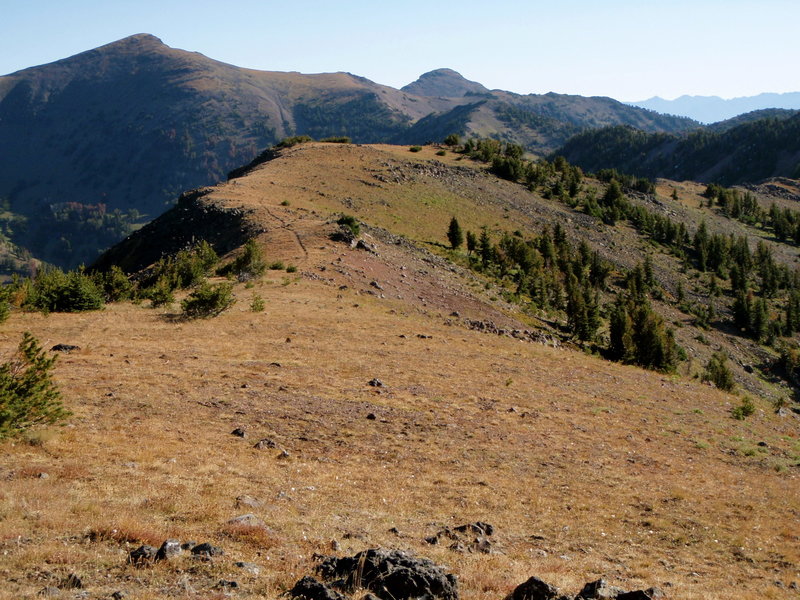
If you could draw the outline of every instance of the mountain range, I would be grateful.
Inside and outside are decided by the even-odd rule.
[[[26,69],[0,78],[0,198],[5,208],[0,225],[7,247],[6,269],[20,268],[26,247],[37,258],[66,267],[91,262],[101,249],[121,238],[126,231],[159,215],[173,204],[182,190],[218,182],[229,172],[285,136],[347,136],[359,143],[383,142],[422,143],[456,133],[466,136],[491,136],[521,144],[534,153],[553,152],[571,136],[585,129],[624,124],[650,132],[685,132],[698,126],[692,120],[661,115],[609,99],[555,94],[523,95],[488,89],[447,69],[432,71],[399,91],[348,73],[308,74],[247,70],[194,53],[171,48],[152,35],[140,34],[46,65]]]
[[[800,92],[791,92],[787,93],[764,93],[754,96],[725,99],[715,96],[700,96],[684,95],[670,101],[659,97],[654,97],[647,100],[629,103],[630,105],[648,109],[664,114],[678,115],[688,117],[702,123],[714,123],[730,119],[741,114],[759,110],[772,108],[796,110],[800,109]]]

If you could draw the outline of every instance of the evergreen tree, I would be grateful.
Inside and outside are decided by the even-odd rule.
[[[478,244],[478,240],[476,235],[471,231],[467,231],[466,238],[466,243],[468,254],[471,255],[477,248]]]
[[[63,406],[60,399],[60,393],[51,375],[56,360],[56,356],[48,357],[32,334],[25,332],[14,357],[0,366],[0,439],[15,436],[34,426],[52,424],[64,419],[70,414]]]
[[[450,222],[447,234],[447,237],[453,250],[457,249],[464,243],[464,237],[458,221],[454,215]]]

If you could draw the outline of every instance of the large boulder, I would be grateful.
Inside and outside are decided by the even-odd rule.
[[[530,578],[525,582],[517,586],[506,598],[506,600],[559,600],[566,599],[555,586],[553,586],[534,576]]]
[[[458,600],[457,581],[454,575],[447,573],[444,568],[427,559],[419,558],[399,550],[369,549],[350,557],[321,557],[318,571],[327,580],[339,579],[337,584],[346,590],[351,591],[361,588],[368,590],[383,600],[404,600],[423,599]]]
[[[308,600],[345,600],[345,597],[340,593],[332,589],[323,583],[310,576],[303,576],[288,593],[291,597]]]

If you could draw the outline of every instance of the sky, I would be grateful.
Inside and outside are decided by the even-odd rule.
[[[392,87],[402,87],[428,71],[446,66],[489,88],[524,93],[561,93],[611,97],[624,101],[642,100],[655,96],[670,99],[683,95],[713,95],[729,98],[763,93],[800,91],[800,2],[796,0],[529,0],[437,0],[391,2],[352,0],[0,0],[0,75],[50,62],[138,33],[152,33],[169,46],[197,52],[233,65],[264,70],[310,73],[346,71]]]

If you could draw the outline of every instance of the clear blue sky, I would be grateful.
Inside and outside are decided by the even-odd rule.
[[[656,95],[669,99],[684,94],[733,97],[768,92],[800,91],[800,2],[796,0],[615,0],[483,1],[409,0],[397,2],[337,0],[0,0],[0,75],[60,59],[136,33],[153,33],[170,46],[195,51],[228,63],[258,69],[311,73],[345,70],[397,88],[407,84],[429,69],[449,67],[489,87],[524,93],[554,92],[613,97],[622,100],[641,100]]]

